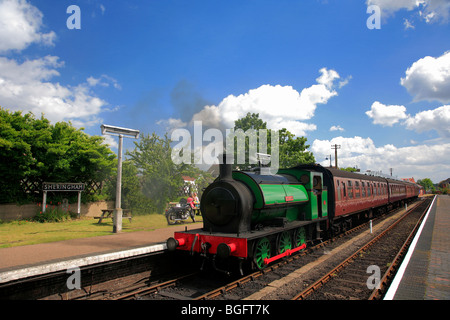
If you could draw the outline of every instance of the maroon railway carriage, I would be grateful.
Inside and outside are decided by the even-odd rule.
[[[420,191],[419,186],[414,183],[349,172],[337,169],[314,166],[315,170],[323,172],[324,182],[328,189],[335,192],[329,192],[328,213],[330,225],[338,232],[344,229],[350,228],[354,222],[362,217],[370,218],[374,215],[384,212],[389,208],[400,205],[417,197]]]
[[[360,212],[371,210],[375,208],[382,207],[388,204],[388,200],[387,182],[384,178],[365,175],[352,173],[341,170],[333,169],[327,169],[332,173],[334,185],[335,201],[335,217],[343,216]]]

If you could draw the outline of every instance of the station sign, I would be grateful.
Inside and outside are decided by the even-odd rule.
[[[43,191],[77,191],[79,192],[84,190],[85,183],[60,183],[44,182],[43,185]]]

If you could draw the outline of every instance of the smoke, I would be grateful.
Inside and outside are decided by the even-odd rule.
[[[206,106],[210,104],[196,89],[194,85],[186,80],[180,80],[177,84],[172,91],[170,95],[172,104],[174,108],[175,113],[172,117],[179,119],[184,122],[188,122],[192,119],[193,115],[199,112]]]

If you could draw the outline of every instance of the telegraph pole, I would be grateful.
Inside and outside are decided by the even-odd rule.
[[[331,148],[335,150],[335,167],[337,170],[338,166],[337,149],[340,149],[341,147],[340,145],[334,144],[336,145],[332,145]]]

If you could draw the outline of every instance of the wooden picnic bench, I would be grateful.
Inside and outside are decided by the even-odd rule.
[[[113,214],[115,209],[101,209],[102,213],[100,217],[94,217],[94,219],[99,219],[98,223],[100,224],[101,223],[103,219],[107,219],[109,218],[114,219],[114,215]],[[122,209],[122,217],[124,218],[128,218],[130,222],[132,221],[132,217],[131,210],[129,209]]]

